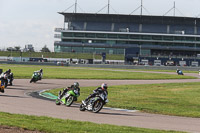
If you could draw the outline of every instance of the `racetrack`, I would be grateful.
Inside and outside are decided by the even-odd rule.
[[[86,112],[79,112],[79,106],[76,104],[71,107],[60,106],[56,106],[54,102],[46,100],[38,99],[28,95],[32,92],[48,89],[58,88],[63,87],[70,86],[73,82],[78,81],[81,86],[98,86],[105,81],[109,85],[134,84],[141,84],[164,83],[187,82],[199,82],[199,79],[170,80],[71,80],[61,79],[57,80],[51,79],[45,79],[36,83],[29,84],[29,79],[14,79],[14,86],[10,86],[6,89],[4,94],[0,93],[0,111],[3,112],[32,115],[43,116],[47,116],[64,119],[69,119],[83,121],[88,121],[96,123],[103,123],[108,124],[129,126],[146,128],[168,130],[172,130],[194,132],[200,132],[200,118],[193,118],[181,117],[162,115],[152,114],[137,112],[132,112],[120,111],[114,110],[102,109],[100,113],[96,114],[85,111]]]

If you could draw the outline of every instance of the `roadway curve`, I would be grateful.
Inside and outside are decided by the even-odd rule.
[[[200,118],[193,118],[181,117],[162,115],[152,114],[137,112],[130,112],[113,110],[103,109],[97,114],[92,113],[88,112],[79,112],[79,106],[76,104],[71,107],[60,106],[56,106],[54,102],[46,100],[35,98],[29,95],[32,92],[38,91],[46,89],[50,89],[68,86],[72,84],[74,81],[78,81],[81,86],[97,86],[104,82],[108,83],[110,85],[133,84],[142,84],[163,83],[186,82],[199,82],[199,79],[175,80],[67,80],[61,79],[57,80],[49,79],[45,79],[39,82],[30,84],[28,79],[14,79],[14,86],[10,86],[6,89],[4,94],[0,93],[0,112],[6,112],[18,114],[23,114],[41,116],[47,116],[56,118],[77,120],[80,121],[88,121],[96,123],[103,123],[108,124],[128,126],[145,128],[167,130],[172,130],[192,132],[200,132]]]

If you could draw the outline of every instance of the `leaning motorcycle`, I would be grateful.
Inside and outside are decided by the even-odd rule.
[[[37,73],[39,72],[34,72],[30,81],[30,83],[34,82],[34,83],[38,81],[39,80],[41,80],[41,76]]]
[[[64,94],[63,95],[64,91],[63,92],[62,94],[61,90],[58,95],[58,98],[56,100],[56,105],[58,105],[62,104],[68,106],[68,107],[71,106],[74,101],[77,101],[77,99],[79,96],[78,91],[76,90],[69,90]]]
[[[7,74],[2,73],[0,76],[1,80],[1,83],[4,84],[4,88],[7,88],[8,82],[8,78]]]
[[[0,92],[4,93],[5,85],[4,81],[1,79],[0,82]]]
[[[83,103],[80,105],[80,111],[84,111],[86,110],[91,111],[95,113],[98,113],[103,107],[107,102],[108,104],[107,94],[103,93],[102,93],[98,95],[97,95],[94,97],[89,99],[89,100],[86,104],[85,106]]]
[[[184,75],[182,71],[180,70],[176,73],[179,75]]]

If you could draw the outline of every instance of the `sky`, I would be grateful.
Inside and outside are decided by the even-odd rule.
[[[55,28],[62,28],[64,24],[64,17],[57,12],[64,12],[62,11],[70,12],[74,12],[74,7],[67,9],[75,3],[75,0],[0,0],[0,49],[5,49],[8,47],[12,47],[19,46],[22,48],[24,48],[26,44],[33,44],[36,51],[40,51],[45,44],[52,52],[54,47],[54,41],[59,41],[56,39],[54,37],[55,32],[54,31]],[[195,17],[200,17],[200,10],[199,6],[200,4],[200,0],[143,0],[143,15],[163,15],[173,8],[175,1],[176,9],[176,16]],[[130,14],[132,11],[134,16],[140,14],[140,10],[133,11],[140,6],[141,0],[110,0],[110,13],[116,14]],[[78,8],[77,12],[86,13],[96,13],[100,11],[99,13],[107,13],[107,9],[100,10],[108,4],[108,0],[78,0]],[[173,11],[172,11],[165,15],[170,16],[173,16]]]

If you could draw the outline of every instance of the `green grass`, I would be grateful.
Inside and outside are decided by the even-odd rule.
[[[38,70],[42,68],[44,73],[44,77],[42,78],[51,79],[126,79],[145,80],[149,80],[168,79],[195,79],[195,77],[187,76],[182,76],[169,74],[149,73],[136,72],[118,71],[114,71],[110,69],[99,70],[86,68],[68,67],[54,67],[48,66],[20,65],[0,65],[0,68],[4,70],[4,71],[10,68],[14,74],[14,77],[17,78],[30,78],[33,72],[33,71]]]
[[[43,56],[45,58],[69,58],[86,59],[93,59],[93,58],[97,59],[101,59],[103,57],[99,54],[95,54],[95,56],[92,52],[91,54],[89,53],[63,53],[49,52],[51,53],[45,52],[23,52],[22,55],[22,57],[41,57]],[[122,54],[118,55],[114,54],[110,55],[111,54],[107,54],[106,57],[107,60],[124,60],[124,55]],[[0,54],[0,56],[7,56],[20,57],[20,52],[12,52],[12,55],[11,52],[3,51],[1,51]]]
[[[155,70],[151,69],[134,69],[134,71],[146,71],[159,72],[172,72],[176,73],[176,69],[172,70],[159,70],[155,69],[157,70],[153,69]],[[182,70],[184,74],[185,73],[194,73],[199,74],[199,71],[191,70]],[[123,70],[123,69],[122,68],[122,70]],[[126,68],[126,70],[127,70],[127,69]]]
[[[41,117],[24,115],[14,114],[4,113],[0,112],[0,125],[5,125],[15,127],[17,127],[30,130],[35,130],[50,133],[123,133],[150,133],[180,133],[182,132],[169,131],[157,130],[138,128],[122,126],[117,126],[105,124],[97,124],[89,122],[84,122],[69,120],[65,120],[47,117]]]
[[[158,84],[136,85],[130,85],[110,86],[108,89],[109,93],[108,97],[109,99],[109,103],[105,106],[134,110],[140,110],[144,112],[153,113],[163,114],[168,115],[182,116],[191,117],[196,117],[200,118],[200,83],[172,83],[168,84]],[[79,102],[87,97],[96,87],[81,87],[81,95],[78,99],[78,103]],[[57,95],[60,89],[55,89],[48,91],[48,92],[54,93],[52,94]]]

